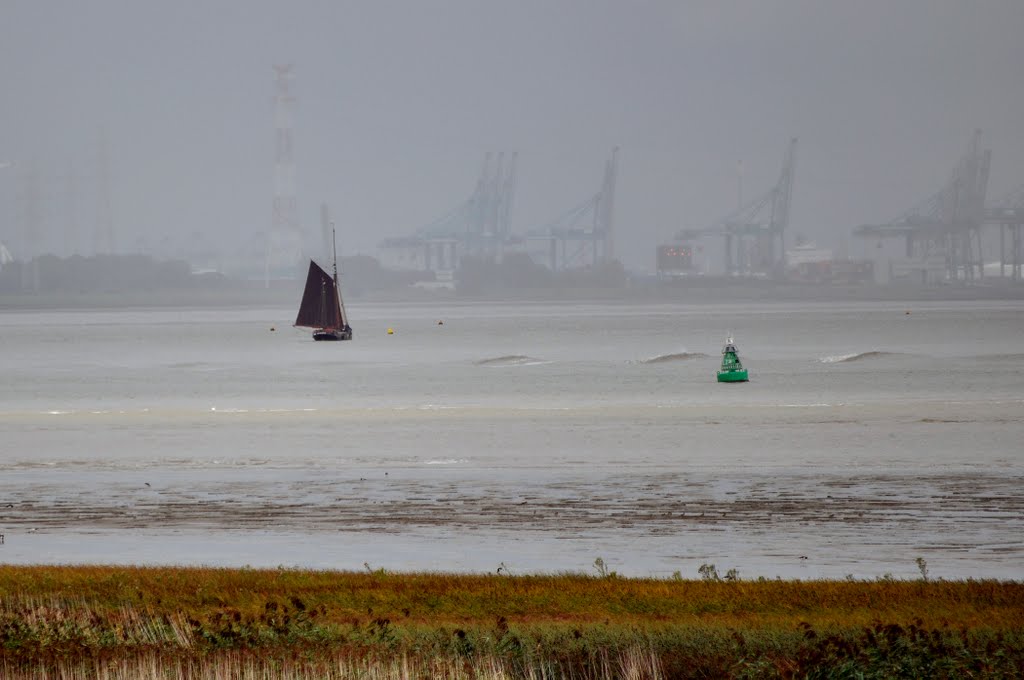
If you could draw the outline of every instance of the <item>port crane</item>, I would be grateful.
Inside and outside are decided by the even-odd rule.
[[[724,242],[724,266],[726,274],[745,274],[764,273],[778,276],[783,273],[785,262],[785,232],[789,224],[796,167],[798,138],[790,138],[786,149],[783,164],[777,182],[768,191],[742,203],[738,208],[708,227],[697,229],[683,229],[676,233],[676,240],[688,241],[709,236],[721,236]]]
[[[602,261],[611,261],[614,257],[614,211],[615,193],[618,170],[618,147],[614,147],[605,165],[602,183],[599,190],[584,201],[542,227],[527,231],[527,240],[547,242],[549,268],[554,271],[589,265],[595,266]]]
[[[487,152],[475,188],[469,197],[452,210],[417,230],[412,236],[386,239],[381,245],[385,248],[412,250],[421,253],[424,270],[454,270],[459,257],[464,254],[500,258],[505,248],[520,241],[511,232],[510,226],[517,181],[517,153]]]
[[[883,239],[904,239],[906,260],[902,266],[912,271],[920,271],[924,283],[929,281],[930,272],[943,271],[946,279],[970,282],[984,277],[981,243],[981,230],[986,221],[985,201],[991,160],[991,150],[981,148],[982,131],[974,130],[966,151],[957,162],[948,181],[936,192],[888,223],[862,225],[853,230],[855,236]],[[1019,229],[1015,232],[1019,241]]]
[[[1010,278],[1015,282],[1020,282],[1022,278],[1022,230],[1024,230],[1024,184],[1005,195],[986,208],[985,213],[985,223],[998,226],[1000,230],[1000,277],[1006,277],[1006,267],[1010,266]]]

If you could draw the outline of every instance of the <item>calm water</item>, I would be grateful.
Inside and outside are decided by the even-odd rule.
[[[597,556],[625,575],[694,576],[705,561],[750,577],[917,576],[916,557],[925,557],[933,576],[1024,578],[1024,302],[697,305],[501,304],[353,306],[354,343],[317,343],[290,325],[293,309],[0,312],[0,561],[12,563],[156,563],[491,571],[590,571]],[[718,385],[714,380],[722,340],[731,329],[753,379],[746,385]]]

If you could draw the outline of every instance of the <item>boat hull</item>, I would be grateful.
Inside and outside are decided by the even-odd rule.
[[[352,340],[352,332],[351,328],[341,329],[318,329],[313,332],[313,339],[317,341],[335,341]]]
[[[746,369],[739,369],[741,370],[721,371],[718,372],[717,377],[718,382],[728,383],[741,382],[748,382],[748,374]]]

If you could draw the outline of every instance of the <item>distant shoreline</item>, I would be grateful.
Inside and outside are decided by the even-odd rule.
[[[395,303],[428,305],[432,303],[570,303],[575,302],[716,304],[720,303],[857,302],[1024,300],[1024,285],[1007,283],[966,286],[949,285],[925,287],[898,285],[823,285],[744,281],[735,283],[707,282],[680,284],[643,284],[611,289],[514,289],[470,295],[448,290],[429,291],[411,287],[347,295],[348,303]],[[58,293],[0,295],[0,311],[40,311],[60,309],[260,307],[297,306],[301,291],[301,282],[277,282],[269,288],[233,286],[213,290],[179,289],[72,294]]]

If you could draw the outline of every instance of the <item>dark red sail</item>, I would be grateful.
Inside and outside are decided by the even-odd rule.
[[[346,325],[342,314],[338,291],[335,283],[332,277],[315,263],[311,260],[304,292],[297,317],[294,325],[298,327],[306,327],[318,329],[343,329]]]

